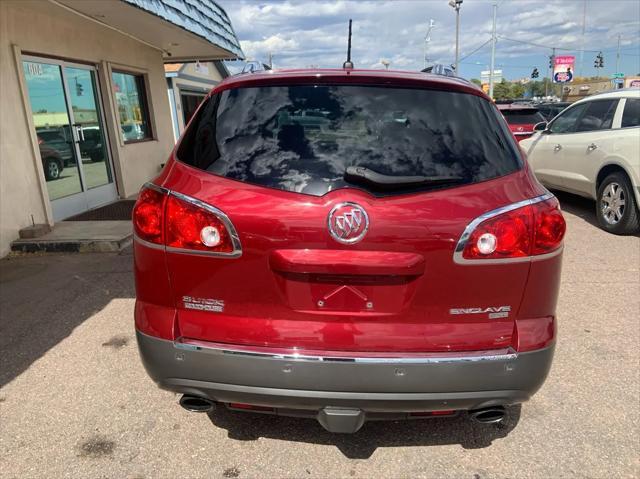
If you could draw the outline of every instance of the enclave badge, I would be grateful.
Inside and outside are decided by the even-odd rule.
[[[346,202],[336,205],[330,212],[328,218],[328,228],[331,235],[336,241],[345,244],[353,244],[362,240],[368,231],[369,225],[369,218],[365,210],[359,205],[355,203]]]
[[[452,315],[460,315],[483,314],[488,314],[488,318],[491,319],[505,318],[508,317],[511,310],[511,305],[505,305],[503,306],[491,307],[483,308],[479,307],[463,308],[452,308],[448,311]]]

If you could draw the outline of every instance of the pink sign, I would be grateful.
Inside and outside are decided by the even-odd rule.
[[[571,82],[573,80],[574,72],[575,56],[564,55],[566,56],[555,56],[554,61],[553,80],[554,82],[563,83]]]

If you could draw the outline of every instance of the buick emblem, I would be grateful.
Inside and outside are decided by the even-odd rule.
[[[369,219],[365,210],[358,204],[346,202],[336,205],[330,212],[328,218],[328,228],[331,235],[336,241],[345,244],[353,244],[358,242],[363,239],[367,232],[369,227]]]

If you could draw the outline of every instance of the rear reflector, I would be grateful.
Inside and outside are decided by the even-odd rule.
[[[483,216],[471,223],[463,235],[456,249],[456,260],[510,260],[550,253],[560,248],[566,229],[566,223],[560,211],[557,199],[549,195],[515,204]]]
[[[250,410],[255,411],[270,412],[272,412],[276,409],[269,407],[253,405],[242,403],[228,403],[228,407],[234,409]]]
[[[226,215],[216,208],[198,200],[175,192],[170,192],[153,184],[147,184],[141,191],[133,211],[134,230],[137,237],[146,242],[165,246],[172,251],[183,252],[197,251],[223,256],[239,256],[241,252],[240,242],[234,227]]]
[[[413,412],[409,413],[409,416],[416,417],[422,417],[445,416],[450,416],[455,414],[457,412],[454,410],[441,410],[437,411],[427,411]]]

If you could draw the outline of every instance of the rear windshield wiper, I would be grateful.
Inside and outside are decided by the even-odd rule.
[[[465,177],[457,176],[395,176],[382,174],[361,166],[348,166],[344,174],[344,180],[353,183],[366,184],[381,189],[396,189],[406,187],[427,185],[431,186],[462,183],[466,181]]]

